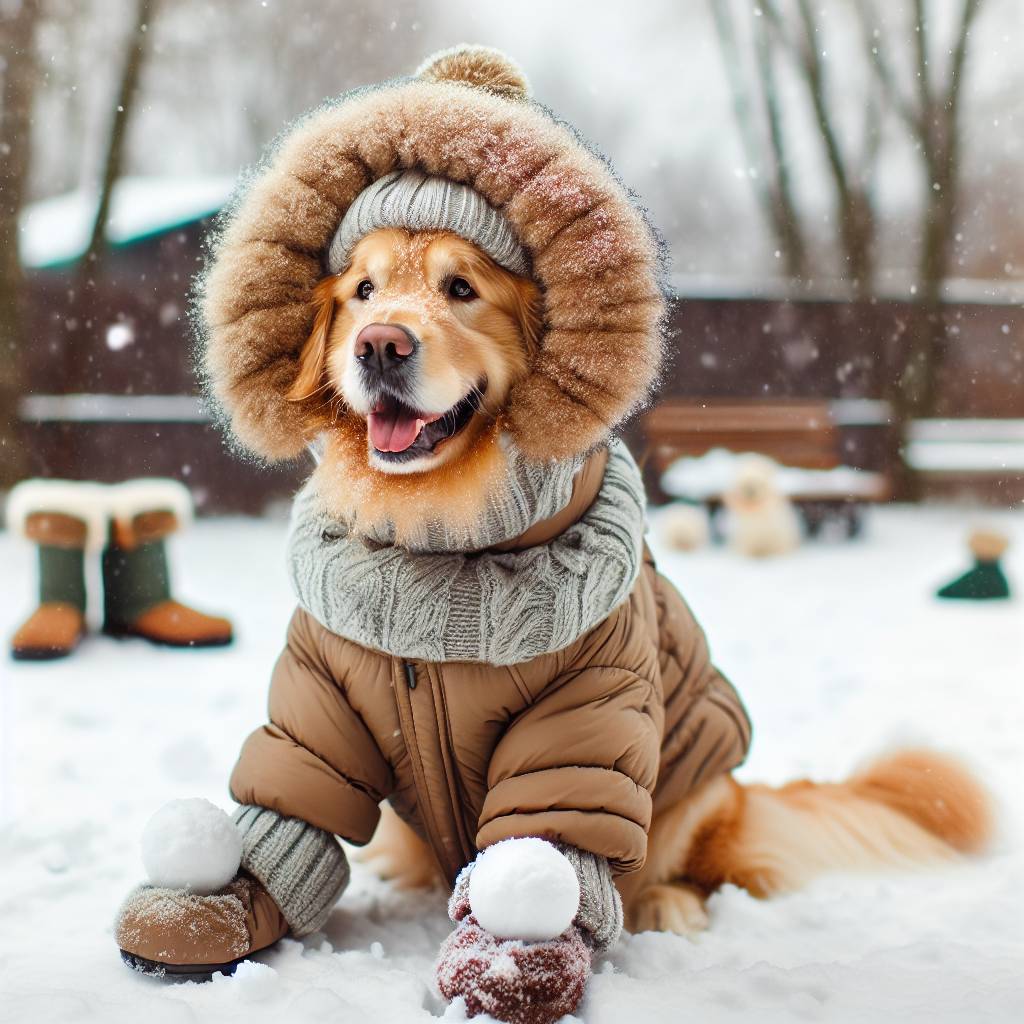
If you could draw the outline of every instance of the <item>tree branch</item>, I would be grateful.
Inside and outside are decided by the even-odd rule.
[[[915,138],[919,138],[923,128],[918,112],[901,92],[890,65],[884,54],[880,36],[875,35],[876,30],[877,14],[872,0],[862,0],[853,4],[861,26],[864,46],[869,62],[886,98],[910,130]]]
[[[806,274],[806,246],[793,194],[774,69],[774,63],[767,26],[754,24],[754,32],[758,69],[773,160],[774,177],[773,214],[781,247],[786,256],[788,274],[796,279]]]
[[[120,176],[128,127],[139,81],[147,50],[147,32],[158,0],[137,0],[134,25],[129,42],[129,48],[121,78],[117,101],[109,136],[98,203],[88,244],[80,265],[81,275],[88,275],[95,267],[106,247],[106,228],[109,217],[113,188]]]

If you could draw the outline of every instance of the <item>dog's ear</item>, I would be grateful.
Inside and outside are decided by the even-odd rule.
[[[540,290],[534,282],[526,278],[510,275],[513,313],[517,321],[528,351],[532,355],[539,347],[543,324]]]
[[[315,314],[312,332],[303,347],[298,360],[299,372],[285,396],[289,401],[302,401],[311,397],[322,387],[328,337],[333,318],[335,301],[334,294],[336,279],[331,277],[319,282],[313,290],[313,303]]]

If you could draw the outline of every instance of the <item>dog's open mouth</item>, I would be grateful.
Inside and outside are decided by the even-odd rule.
[[[416,410],[391,395],[382,396],[373,407],[367,418],[369,439],[377,455],[386,461],[401,462],[431,453],[441,443],[453,437],[466,427],[479,407],[486,387],[486,382],[482,382],[454,406],[442,414],[429,414]]]

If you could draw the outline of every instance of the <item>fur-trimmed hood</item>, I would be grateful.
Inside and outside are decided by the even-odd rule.
[[[509,59],[490,49],[462,47],[432,57],[414,77],[351,93],[310,113],[288,131],[242,187],[219,221],[210,264],[198,285],[196,315],[205,378],[237,441],[264,459],[296,457],[321,426],[315,399],[295,404],[284,398],[298,371],[297,357],[313,325],[312,289],[325,273],[325,251],[348,206],[369,184],[397,168],[415,168],[471,186],[507,217],[529,255],[544,298],[544,330],[529,373],[511,392],[502,426],[520,451],[529,459],[567,458],[591,450],[645,401],[658,373],[662,351],[661,248],[643,213],[601,158],[586,148],[574,131],[528,98],[525,77]]]

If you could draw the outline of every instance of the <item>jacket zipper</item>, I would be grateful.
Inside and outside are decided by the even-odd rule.
[[[415,719],[412,707],[412,691],[416,690],[419,682],[416,663],[403,660],[401,664],[407,690],[399,699],[400,720],[407,731],[406,745],[412,767],[419,800],[419,807],[424,826],[431,839],[431,844],[445,874],[458,871],[464,864],[452,861],[450,844],[442,842],[442,836],[426,784],[424,768],[416,733]],[[446,720],[443,724],[433,693],[429,693],[430,707],[434,721],[433,726],[440,747],[448,746],[448,758],[454,757],[450,743],[450,725]],[[451,786],[455,780],[448,778],[446,782],[448,800],[454,821],[459,809],[452,802]],[[446,776],[451,774],[451,765],[443,763],[447,758],[442,750],[441,757]],[[422,667],[427,676],[428,689],[432,689],[430,685],[429,668],[425,663]]]
[[[413,663],[406,661],[403,663],[404,671],[408,688],[411,690],[415,689],[417,685],[417,681],[415,667]]]

